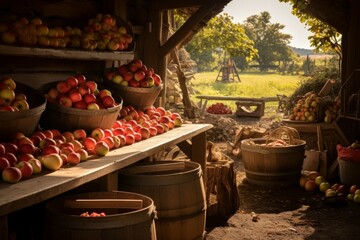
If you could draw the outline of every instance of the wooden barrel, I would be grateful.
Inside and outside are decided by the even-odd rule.
[[[278,147],[270,146],[259,146],[268,140],[259,138],[260,139],[251,139],[257,145],[249,145],[244,139],[241,143],[242,157],[247,181],[252,184],[263,186],[289,186],[298,183],[300,177],[305,154],[305,148],[306,142],[298,139],[294,139],[292,145]]]
[[[44,239],[59,240],[104,240],[125,239],[132,240],[136,239],[141,240],[145,239],[150,240],[156,240],[155,220],[155,208],[153,200],[146,196],[140,194],[128,192],[115,191],[113,192],[92,192],[73,195],[57,199],[50,202],[46,205],[45,216],[45,224]],[[107,216],[99,217],[83,217],[79,215],[85,212],[91,213],[94,212],[104,212]]]
[[[156,226],[157,238],[161,240],[174,240],[203,239],[205,234],[206,210],[206,201],[204,183],[203,183],[201,166],[197,163],[188,161],[156,161],[154,162],[137,165],[126,168],[120,171],[119,176],[119,188],[122,190],[140,193],[148,196],[153,199],[155,204],[157,213]]]

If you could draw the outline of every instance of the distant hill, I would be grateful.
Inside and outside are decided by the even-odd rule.
[[[301,56],[312,55],[314,54],[313,50],[309,49],[300,48],[292,47],[293,51],[300,55]]]

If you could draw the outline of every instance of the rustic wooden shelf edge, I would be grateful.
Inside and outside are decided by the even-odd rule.
[[[52,58],[72,59],[89,60],[98,60],[105,61],[114,60],[112,61],[122,60],[131,61],[134,57],[134,52],[123,52],[119,51],[115,52],[108,52],[90,51],[66,49],[62,48],[56,49],[44,48],[28,47],[24,47],[4,45],[0,45],[0,55],[21,56],[32,56]]]

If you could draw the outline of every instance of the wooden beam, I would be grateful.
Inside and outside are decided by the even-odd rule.
[[[178,30],[160,47],[159,52],[159,58],[164,57],[174,48],[185,38],[190,34],[195,25],[199,24],[215,7],[216,5],[216,1],[210,1],[212,2],[207,5],[203,6],[195,13],[181,26],[179,30]]]
[[[162,10],[166,10],[182,8],[198,7],[205,6],[209,6],[209,2],[213,2],[214,1],[204,0],[190,0],[172,1],[156,0],[156,6],[157,6]],[[230,2],[232,0],[220,0],[216,1],[219,6],[220,4],[224,6]]]

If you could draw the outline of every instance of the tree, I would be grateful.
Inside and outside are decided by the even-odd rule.
[[[307,26],[309,31],[313,33],[313,35],[308,37],[310,41],[311,46],[314,47],[316,52],[331,53],[336,53],[340,59],[342,58],[341,41],[341,34],[333,27],[317,19],[306,13],[306,1],[302,0],[278,0],[282,2],[287,2],[292,4],[293,8],[292,13],[299,18],[299,20]]]
[[[244,56],[247,60],[251,60],[255,56],[257,52],[252,41],[248,38],[242,25],[233,22],[233,17],[225,13],[226,14],[221,14],[214,17],[208,22],[207,26],[201,29],[193,38],[190,42],[185,45],[186,50],[189,52],[193,60],[197,62],[198,70],[211,70],[216,67],[213,63],[217,64],[215,55],[221,54],[225,51],[230,57],[240,56],[238,55]],[[176,21],[178,26],[182,24],[185,21],[184,17],[177,12]]]
[[[247,18],[244,25],[246,33],[249,37],[254,43],[254,47],[258,50],[258,55],[254,59],[259,65],[260,71],[266,71],[273,65],[275,61],[289,61],[291,58],[291,51],[288,45],[291,39],[291,35],[282,33],[281,31],[285,26],[281,24],[277,23],[271,23],[270,21],[271,17],[269,13],[265,11],[260,13],[259,15],[254,15]]]

